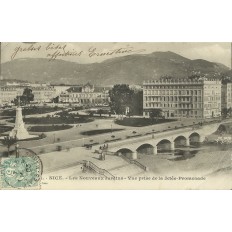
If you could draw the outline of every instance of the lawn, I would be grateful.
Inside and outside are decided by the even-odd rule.
[[[86,135],[89,136],[101,134],[108,133],[116,131],[120,131],[125,129],[111,129],[113,130],[109,129],[101,129],[99,130],[93,130],[81,132],[82,135]]]
[[[72,128],[72,126],[68,125],[54,125],[50,126],[34,126],[30,127],[30,130],[28,131],[35,132],[46,132],[55,131],[64,130]]]
[[[43,117],[39,118],[37,117],[27,118],[23,119],[26,124],[73,124],[82,123],[86,123],[94,121],[95,120],[87,116],[79,116],[77,117]],[[15,122],[14,118],[13,120],[9,120],[9,122]]]
[[[26,108],[22,108],[22,114],[25,115],[39,114],[43,114],[52,112],[57,111],[63,109],[61,108],[56,106],[54,107],[34,107]],[[3,116],[15,116],[16,114],[16,113],[15,109],[10,109],[12,110],[5,110],[0,114]]]
[[[173,119],[158,119],[142,118],[125,118],[122,120],[116,120],[115,123],[119,125],[135,127],[141,127],[146,126],[159,124],[164,123],[175,121],[177,120]]]
[[[9,131],[13,129],[13,127],[8,126],[0,125],[0,133],[3,133]]]

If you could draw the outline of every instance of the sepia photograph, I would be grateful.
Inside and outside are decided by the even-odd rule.
[[[153,42],[87,42],[1,42],[0,101],[0,189],[216,189],[231,189],[232,161],[232,54],[231,42]]]
[[[231,231],[231,196],[228,190],[232,190],[232,68],[231,1],[170,0],[124,1],[89,0],[49,1],[10,0],[1,2],[0,65],[0,165],[1,231],[51,231],[120,232],[171,231],[185,232],[208,231]]]

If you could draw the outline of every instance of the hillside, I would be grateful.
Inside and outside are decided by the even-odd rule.
[[[2,76],[6,79],[15,79],[22,80],[58,83],[71,84],[79,84],[89,82],[96,84],[110,85],[118,83],[137,84],[141,84],[143,80],[152,79],[156,79],[162,76],[185,77],[189,76],[195,72],[199,72],[202,74],[214,75],[216,73],[223,73],[228,72],[229,68],[221,64],[199,59],[197,60],[191,60],[172,52],[154,52],[154,53],[143,55],[129,55],[121,57],[113,58],[104,61],[100,63],[82,64],[60,60],[50,61],[40,58],[33,59],[29,58],[25,59],[19,59],[8,62],[2,64]]]

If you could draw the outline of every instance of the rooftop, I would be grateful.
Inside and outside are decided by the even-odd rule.
[[[142,83],[145,84],[175,84],[203,84],[205,82],[212,82],[212,81],[216,82],[220,82],[222,81],[214,78],[214,79],[207,78],[191,79],[184,78],[180,78],[178,79],[167,79],[151,80],[147,80]]]

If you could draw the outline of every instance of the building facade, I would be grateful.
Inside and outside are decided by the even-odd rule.
[[[55,96],[56,98],[56,91],[53,87],[49,86],[45,86],[47,87],[34,87],[30,88],[32,91],[33,96],[34,94],[34,101],[32,102],[40,103],[44,103],[48,102],[47,103],[52,101]]]
[[[217,117],[221,116],[221,81],[215,80],[198,79],[198,80],[181,79],[173,80],[167,79],[169,80],[156,80],[148,81],[144,82],[143,87],[143,112],[144,116],[148,117],[152,109],[161,109],[163,113],[166,118],[178,118],[182,117],[201,118],[206,118]]]
[[[220,89],[222,89],[221,93],[222,97],[222,109],[227,109],[227,110],[231,108],[232,108],[232,83],[225,83],[227,84],[222,84],[222,88]]]
[[[11,104],[11,103],[17,96],[21,96],[23,94],[23,90],[22,88],[18,88],[14,86],[3,86],[1,87],[0,88],[0,104],[3,105]]]
[[[104,104],[108,104],[109,102],[109,90],[103,87],[95,87],[95,86],[88,83],[87,84],[82,86],[72,87],[67,90],[66,91],[61,93],[59,97],[59,102],[64,103],[77,103],[83,105],[91,105]]]
[[[57,96],[56,90],[53,87],[47,86],[34,87],[28,86],[3,86],[1,87],[0,88],[0,104],[4,105],[9,104],[18,96],[22,96],[25,88],[28,88],[32,90],[32,94],[34,95],[34,103],[51,102],[53,98]]]

